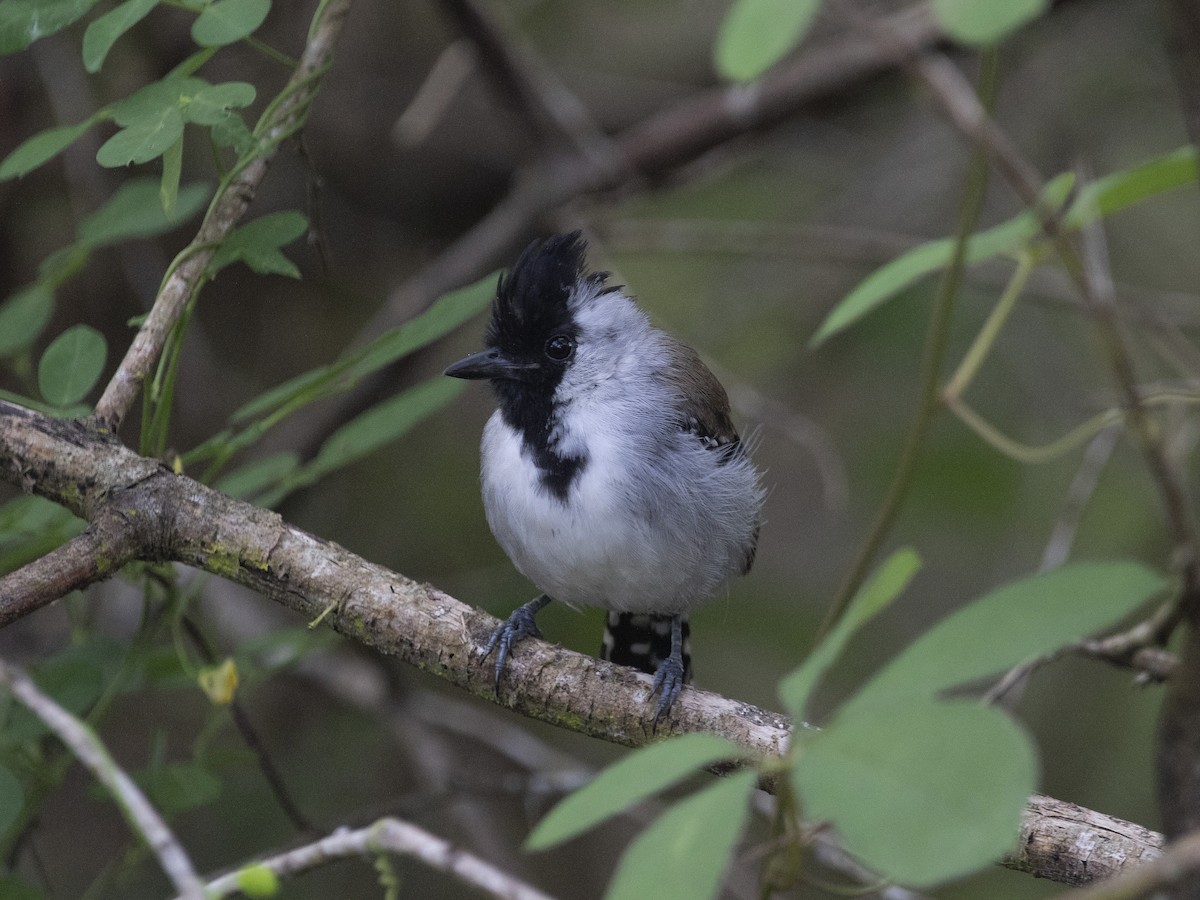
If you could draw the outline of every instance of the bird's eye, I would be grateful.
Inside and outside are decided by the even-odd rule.
[[[569,358],[572,354],[575,348],[575,341],[569,336],[560,334],[552,337],[546,342],[544,350],[546,355],[551,359],[557,361],[563,361]]]

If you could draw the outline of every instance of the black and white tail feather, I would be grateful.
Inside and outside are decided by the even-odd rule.
[[[614,663],[631,667],[651,675],[656,674],[661,664],[671,655],[673,616],[608,611],[601,650],[601,658]],[[692,668],[690,644],[690,626],[687,618],[681,618],[683,679],[687,685],[692,682]]]

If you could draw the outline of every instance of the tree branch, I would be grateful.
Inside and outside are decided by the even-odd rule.
[[[164,282],[151,309],[96,406],[96,420],[115,433],[134,400],[142,384],[160,356],[167,337],[179,319],[189,299],[199,287],[219,243],[235,228],[253,199],[282,140],[302,126],[332,57],[333,48],[349,10],[350,0],[330,0],[319,8],[319,19],[315,20],[298,67],[256,130],[260,153],[227,184],[211,204],[197,235],[180,256]]]
[[[318,841],[272,857],[257,864],[281,876],[295,875],[344,858],[370,856],[386,852],[412,857],[433,868],[452,875],[462,882],[482,890],[492,896],[509,900],[551,900],[547,895],[516,879],[489,863],[412,824],[393,818],[384,818],[366,827],[352,831],[340,830]],[[206,887],[206,896],[214,900],[240,893],[239,872],[234,872],[209,882]]]
[[[310,619],[328,611],[324,621],[338,632],[435,675],[471,693],[529,717],[618,744],[639,747],[652,739],[646,707],[651,680],[647,675],[534,639],[524,640],[509,662],[498,698],[492,688],[492,665],[479,660],[478,649],[497,621],[428,584],[419,584],[283,522],[279,515],[233,499],[132,452],[104,434],[0,400],[0,477],[93,518],[101,514],[99,498],[105,497],[139,538],[139,558],[179,561],[240,583]],[[1026,812],[1020,845],[1005,864],[1046,877],[1078,884],[1153,857],[1162,840],[1151,831],[1072,805],[1035,796]],[[793,727],[785,716],[710,692],[685,688],[673,708],[665,730],[676,733],[701,731],[722,734],[756,756],[776,755],[785,751]],[[1107,846],[1104,866],[1092,860],[1099,839]]]
[[[131,826],[142,838],[153,853],[181,896],[187,900],[205,900],[204,887],[186,853],[168,826],[133,781],[116,763],[93,731],[37,688],[30,678],[14,666],[0,660],[0,685],[8,691],[59,737],[77,759],[90,771],[113,798]]]

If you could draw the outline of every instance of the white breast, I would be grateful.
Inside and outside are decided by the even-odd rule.
[[[518,569],[542,590],[560,602],[633,612],[684,613],[720,590],[744,570],[753,541],[763,494],[756,472],[743,455],[720,464],[718,454],[704,447],[695,435],[679,430],[669,416],[668,398],[657,395],[652,385],[641,391],[616,390],[617,384],[575,396],[565,405],[558,422],[559,447],[566,453],[586,452],[587,462],[562,501],[542,484],[539,471],[517,433],[496,412],[486,426],[483,438],[483,495],[489,526]]]

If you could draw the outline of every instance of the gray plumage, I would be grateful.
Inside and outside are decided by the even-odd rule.
[[[447,375],[491,380],[500,405],[485,427],[482,444],[482,484],[486,518],[496,538],[518,569],[548,596],[568,604],[671,619],[678,646],[682,618],[748,570],[753,562],[764,494],[760,478],[734,428],[725,391],[693,350],[654,326],[623,289],[607,286],[605,274],[584,272],[583,243],[575,233],[532,245],[500,284],[488,333],[488,348],[448,368]],[[487,646],[500,645],[497,680],[509,645],[536,631],[532,616],[546,601],[541,598],[514,614]],[[659,715],[668,709],[684,678],[683,666],[674,664],[659,707]]]

